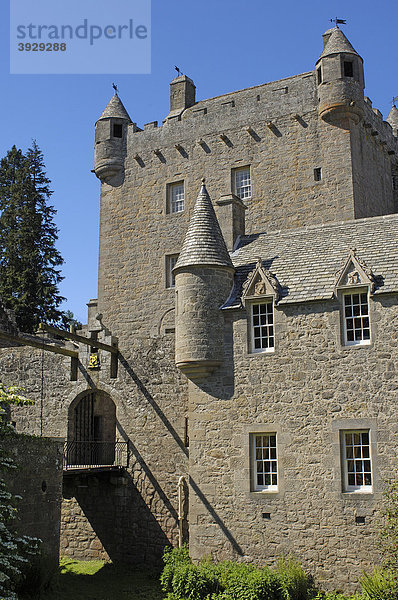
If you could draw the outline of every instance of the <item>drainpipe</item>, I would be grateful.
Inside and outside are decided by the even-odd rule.
[[[184,475],[179,477],[177,489],[178,493],[178,516],[179,536],[179,540],[178,547],[181,548],[183,544],[183,527],[184,513],[183,509],[184,493],[184,487],[185,479]]]

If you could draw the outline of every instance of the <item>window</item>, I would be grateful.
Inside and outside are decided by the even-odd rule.
[[[177,183],[169,184],[167,188],[168,204],[168,213],[176,213],[184,211],[184,203],[185,197],[184,186],[184,182],[179,182]]]
[[[370,430],[351,430],[342,432],[343,460],[344,482],[344,491],[349,492],[372,492],[372,473],[370,447]]]
[[[322,71],[320,66],[317,70],[317,79],[318,85],[322,83]]]
[[[262,490],[276,491],[278,483],[277,456],[276,437],[276,433],[265,433],[261,434],[252,434],[252,445],[253,487],[255,491],[264,491]]]
[[[113,137],[120,138],[122,138],[123,133],[122,124],[118,124],[114,123],[113,126]]]
[[[251,198],[251,186],[250,167],[246,167],[242,168],[236,169],[233,172],[233,177],[234,191],[235,195],[242,199]]]
[[[166,255],[166,278],[165,276],[166,284],[166,288],[174,288],[175,286],[175,278],[172,272],[173,269],[177,261],[179,255],[178,254],[175,254],[171,255]]]
[[[314,168],[314,180],[317,181],[321,181],[322,177],[322,171],[321,167],[317,167],[319,168]]]
[[[367,291],[352,293],[343,293],[344,327],[344,339],[345,345],[365,345],[370,344],[370,329],[369,312],[368,295]]]
[[[343,61],[343,66],[344,76],[347,77],[353,77],[353,62],[349,61]]]
[[[274,351],[274,326],[273,303],[271,300],[266,302],[253,304],[250,306],[251,318],[251,352],[270,352]]]

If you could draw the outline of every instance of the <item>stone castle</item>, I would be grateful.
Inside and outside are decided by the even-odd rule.
[[[95,174],[101,181],[101,203],[98,298],[88,302],[88,322],[81,331],[54,337],[49,328],[41,343],[69,351],[67,356],[14,345],[0,350],[1,377],[5,382],[21,384],[37,405],[14,410],[16,430],[66,439],[61,538],[61,553],[80,558],[107,557],[124,562],[157,562],[165,545],[187,540],[194,559],[210,553],[217,559],[233,559],[271,564],[282,555],[293,554],[325,587],[353,588],[362,571],[378,562],[377,534],[384,481],[395,473],[398,452],[397,398],[398,286],[398,110],[394,105],[386,121],[364,93],[363,60],[337,26],[323,34],[323,50],[312,71],[196,103],[194,81],[182,74],[170,84],[170,110],[161,127],[154,121],[139,129],[115,94],[95,126]]]

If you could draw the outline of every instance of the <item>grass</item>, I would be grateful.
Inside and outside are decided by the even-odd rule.
[[[43,600],[164,600],[164,595],[159,584],[159,573],[152,570],[147,570],[124,566],[118,566],[100,561],[79,561],[65,558],[61,560],[61,571],[51,591],[44,592],[39,596],[27,597],[22,600],[35,600],[39,598]]]

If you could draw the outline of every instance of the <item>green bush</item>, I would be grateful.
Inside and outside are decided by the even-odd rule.
[[[313,596],[313,582],[311,577],[307,575],[299,564],[295,559],[290,557],[280,559],[277,564],[276,571],[282,586],[282,595],[285,600],[307,600],[311,594]]]
[[[224,589],[223,593],[219,596],[220,600],[279,600],[281,597],[281,586],[278,576],[266,567],[259,568],[251,565],[229,563],[224,573],[221,565],[221,579]]]
[[[162,589],[168,593],[167,600],[308,600],[311,588],[311,581],[298,564],[291,559],[281,561],[275,571],[267,567],[261,567],[240,563],[228,562],[214,563],[211,558],[205,558],[198,565],[194,565],[189,557],[188,547],[173,550],[167,549],[164,555],[165,566],[161,576]]]
[[[377,568],[370,574],[364,573],[364,574],[360,581],[364,596],[366,600],[398,600],[398,582],[394,572],[386,569]]]

